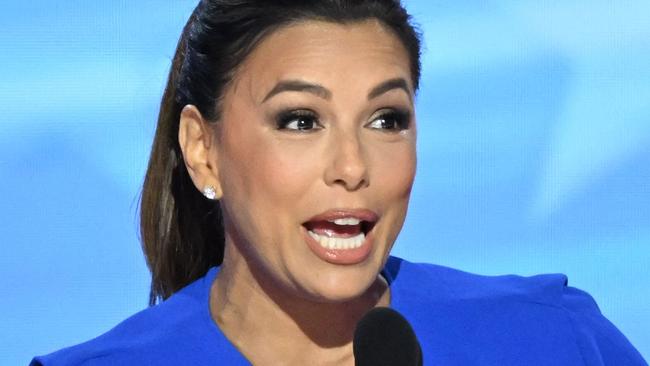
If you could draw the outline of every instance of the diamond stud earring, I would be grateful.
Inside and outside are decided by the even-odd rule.
[[[203,192],[202,192],[205,197],[211,200],[214,200],[216,197],[216,192],[214,187],[210,185],[207,185],[203,190]]]

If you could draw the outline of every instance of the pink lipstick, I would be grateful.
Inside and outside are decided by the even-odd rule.
[[[305,241],[312,252],[324,261],[334,264],[343,264],[347,265],[359,263],[365,260],[371,252],[373,247],[373,228],[378,219],[378,215],[372,211],[365,209],[334,209],[314,216],[303,224]]]

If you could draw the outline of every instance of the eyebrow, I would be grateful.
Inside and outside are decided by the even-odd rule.
[[[375,87],[369,92],[368,96],[368,100],[373,99],[389,91],[396,89],[401,89],[406,92],[410,99],[412,100],[411,91],[406,80],[402,78],[394,78],[383,82]]]
[[[275,85],[275,86],[265,97],[262,102],[263,103],[274,96],[280,93],[290,91],[302,92],[306,92],[310,93],[327,100],[331,99],[332,94],[329,90],[322,86],[317,84],[314,84],[298,80],[285,80],[287,81],[282,81]]]
[[[274,87],[264,98],[261,103],[263,103],[279,93],[292,91],[295,92],[307,92],[315,95],[321,98],[328,100],[332,99],[332,92],[326,88],[320,85],[299,80],[286,80],[278,83]],[[385,81],[374,87],[369,93],[367,97],[368,100],[374,99],[387,92],[396,89],[401,89],[406,92],[410,100],[412,98],[410,89],[406,80],[402,78],[394,78]]]

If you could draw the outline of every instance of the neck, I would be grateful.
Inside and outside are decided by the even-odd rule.
[[[389,289],[385,280],[378,275],[376,281],[359,297],[343,302],[320,302],[304,298],[275,283],[272,275],[263,272],[260,266],[246,260],[234,245],[229,245],[227,241],[223,263],[216,281],[212,285],[210,300],[211,315],[228,339],[254,364],[273,364],[281,365],[314,363],[319,365],[332,364],[353,364],[352,349],[352,340],[355,327],[360,318],[369,310],[376,306],[388,306],[390,301]]]

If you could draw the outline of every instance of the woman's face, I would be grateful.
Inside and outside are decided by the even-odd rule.
[[[413,98],[414,94],[407,52],[398,39],[374,20],[347,25],[310,21],[277,30],[259,44],[242,65],[224,96],[222,120],[217,124],[215,160],[223,196],[221,202],[224,211],[227,245],[237,249],[228,253],[239,253],[262,279],[311,301],[344,301],[360,296],[377,278],[404,220],[416,166],[416,137]]]

